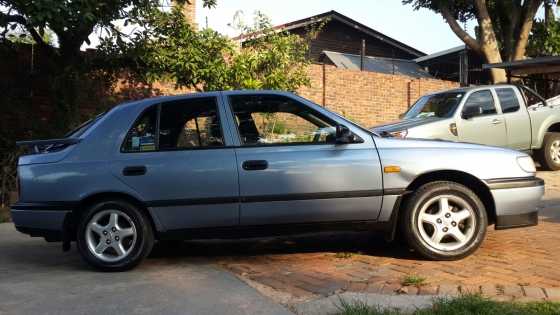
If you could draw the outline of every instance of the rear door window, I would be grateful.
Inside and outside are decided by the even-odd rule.
[[[499,88],[501,89],[496,89],[496,93],[500,102],[503,114],[517,112],[520,108],[519,100],[514,90],[510,88]]]

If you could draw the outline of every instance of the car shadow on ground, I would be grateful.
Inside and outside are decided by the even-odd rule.
[[[404,259],[418,260],[420,258],[409,250],[407,246],[398,241],[389,243],[384,240],[382,235],[365,232],[360,233],[352,232],[332,232],[328,233],[307,234],[296,236],[289,236],[232,240],[204,240],[161,242],[155,246],[150,258],[179,258],[192,257],[213,259],[223,257],[246,257],[264,255],[318,253],[332,253],[368,255]]]

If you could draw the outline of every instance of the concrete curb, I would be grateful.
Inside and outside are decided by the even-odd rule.
[[[433,303],[434,296],[421,296],[399,295],[391,295],[375,294],[361,293],[345,292],[340,294],[307,302],[295,305],[292,308],[296,314],[303,315],[320,315],[335,314],[340,311],[341,300],[349,303],[356,302],[363,303],[369,306],[375,307],[379,307],[383,309],[392,309],[397,308],[404,312],[411,312],[417,309],[430,307]]]

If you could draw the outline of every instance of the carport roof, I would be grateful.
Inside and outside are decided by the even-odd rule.
[[[490,69],[495,68],[504,69],[509,72],[516,75],[538,74],[553,73],[560,73],[560,57],[554,56],[550,56],[546,57],[540,57],[522,60],[490,64],[484,64],[482,69]]]
[[[365,56],[364,59],[364,71],[401,75],[419,78],[432,78],[434,77],[415,62],[416,61],[410,60]],[[329,51],[324,51],[322,58],[328,58],[337,68],[353,70],[360,70],[361,59],[361,55],[347,54]]]

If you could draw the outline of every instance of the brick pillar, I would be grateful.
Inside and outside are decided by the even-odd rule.
[[[196,0],[185,0],[184,3],[182,10],[183,14],[185,17],[188,23],[195,29],[197,28],[196,17]]]

